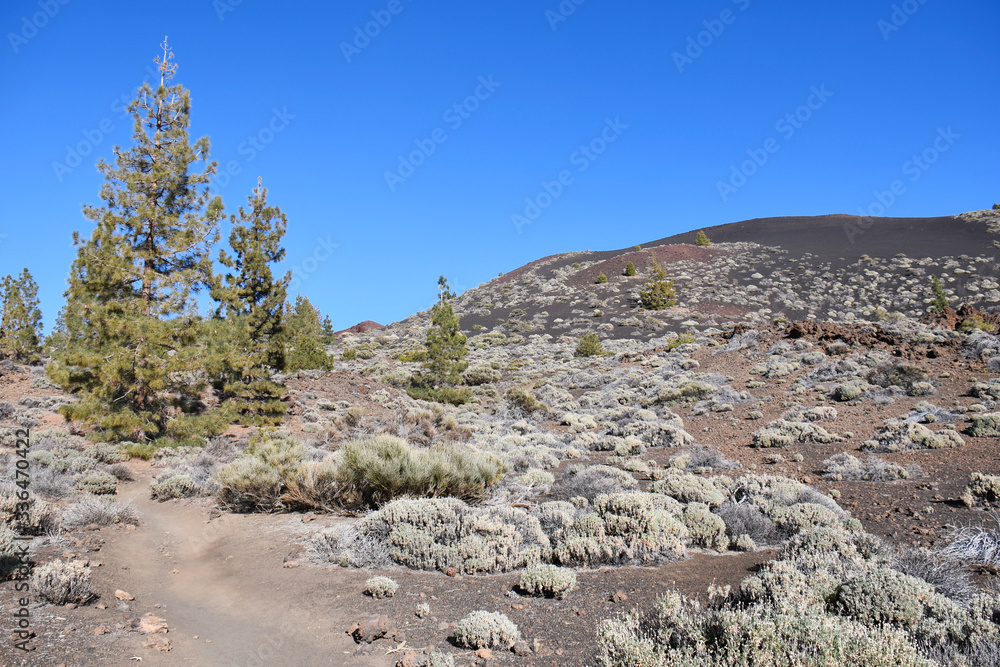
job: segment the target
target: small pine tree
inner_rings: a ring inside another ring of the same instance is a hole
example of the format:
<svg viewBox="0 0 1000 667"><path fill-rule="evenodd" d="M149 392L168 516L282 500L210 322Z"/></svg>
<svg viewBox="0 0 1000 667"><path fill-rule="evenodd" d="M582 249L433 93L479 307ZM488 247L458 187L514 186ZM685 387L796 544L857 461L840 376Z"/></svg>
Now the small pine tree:
<svg viewBox="0 0 1000 667"><path fill-rule="evenodd" d="M323 331L319 312L306 297L299 295L296 299L294 309L286 304L286 331L289 350L287 354L286 365L288 370L332 370L334 366L334 357L328 354L322 341Z"/></svg>
<svg viewBox="0 0 1000 667"><path fill-rule="evenodd" d="M1000 203L995 203L993 206L993 210L1000 210Z"/></svg>
<svg viewBox="0 0 1000 667"><path fill-rule="evenodd" d="M239 216L231 215L232 228L229 239L232 255L221 249L218 260L230 272L214 278L211 295L219 304L215 319L208 324L215 334L209 337L206 368L221 396L240 422L245 424L268 425L279 423L288 406L279 400L285 388L271 381L269 372L283 370L285 366L285 349L281 339L283 309L290 272L278 280L274 279L270 265L284 258L285 252L281 242L287 228L287 219L280 209L267 204L267 192L258 178L258 185L249 198L249 212L239 207Z"/></svg>
<svg viewBox="0 0 1000 667"><path fill-rule="evenodd" d="M641 308L648 310L662 310L676 305L676 295L672 280L667 280L665 270L655 257L651 256L651 274L646 283L646 289L640 292Z"/></svg>
<svg viewBox="0 0 1000 667"><path fill-rule="evenodd" d="M41 330L41 313L37 296L38 288L28 269L24 268L21 274L15 278L8 275L2 281L2 290L3 308L0 317L0 357L6 357L21 363L38 363L42 350L40 342Z"/></svg>
<svg viewBox="0 0 1000 667"><path fill-rule="evenodd" d="M321 342L325 345L331 345L335 344L337 340L331 319L328 315L323 318L321 332Z"/></svg>
<svg viewBox="0 0 1000 667"><path fill-rule="evenodd" d="M631 277L636 275L636 270L635 266L633 262L629 261L626 265L623 275Z"/></svg>
<svg viewBox="0 0 1000 667"><path fill-rule="evenodd" d="M606 275L602 272L598 275L598 276L596 280L596 284L603 284L608 282L608 279Z"/></svg>
<svg viewBox="0 0 1000 667"><path fill-rule="evenodd" d="M933 302L929 309L932 312L943 313L949 307L949 303L940 280L936 275L932 275L931 278L932 289L934 298Z"/></svg>
<svg viewBox="0 0 1000 667"><path fill-rule="evenodd" d="M466 344L466 336L460 332L460 321L449 302L455 295L450 290L446 278L442 275L439 279L439 297L437 303L431 308L431 325L426 336L427 360L424 365L426 372L414 374L413 382L408 392L413 397L460 404L466 402L470 396L468 390L458 390L454 388L462 381L462 375L468 367L467 357L469 353Z"/></svg>
<svg viewBox="0 0 1000 667"><path fill-rule="evenodd" d="M581 338L575 351L575 357L587 357L604 354L604 348L597 334L592 332L584 334Z"/></svg>
<svg viewBox="0 0 1000 667"><path fill-rule="evenodd" d="M703 231L699 231L696 236L695 243L696 246L702 246L704 247L713 245L711 241Z"/></svg>

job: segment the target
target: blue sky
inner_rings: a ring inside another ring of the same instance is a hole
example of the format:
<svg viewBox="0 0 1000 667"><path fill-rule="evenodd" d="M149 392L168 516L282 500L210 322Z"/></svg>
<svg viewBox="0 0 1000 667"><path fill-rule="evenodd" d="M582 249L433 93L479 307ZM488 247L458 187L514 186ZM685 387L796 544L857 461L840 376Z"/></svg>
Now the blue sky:
<svg viewBox="0 0 1000 667"><path fill-rule="evenodd" d="M112 159L113 145L130 146L131 124L121 111L148 72L165 34L180 66L176 80L192 91L192 138L208 135L223 176L214 183L231 213L244 204L259 176L289 219L285 268L297 271L296 287L342 328L368 318L387 324L433 304L440 273L461 291L540 257L564 251L625 247L687 230L757 217L869 212L895 216L933 216L989 207L999 199L1000 5L993 0L939 0L810 2L735 0L677 3L648 0L548 0L505 2L444 2L437 0L370 0L332 3L235 0L106 0L5 0L0 10L3 159L0 163L0 274L29 268L38 281L47 326L55 320L72 257L71 231L91 232L81 205L99 203L98 158Z"/></svg>

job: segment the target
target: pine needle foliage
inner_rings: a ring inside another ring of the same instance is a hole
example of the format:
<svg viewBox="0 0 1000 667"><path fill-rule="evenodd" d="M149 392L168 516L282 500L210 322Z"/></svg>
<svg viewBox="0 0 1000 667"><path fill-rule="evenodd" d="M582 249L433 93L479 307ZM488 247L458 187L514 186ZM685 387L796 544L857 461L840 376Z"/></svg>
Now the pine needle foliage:
<svg viewBox="0 0 1000 667"><path fill-rule="evenodd" d="M713 245L711 241L704 231L699 231L696 236L695 245L705 247Z"/></svg>
<svg viewBox="0 0 1000 667"><path fill-rule="evenodd" d="M932 275L931 278L932 290L934 298L929 310L932 312L943 313L949 307L949 303L940 280L936 275Z"/></svg>
<svg viewBox="0 0 1000 667"><path fill-rule="evenodd" d="M635 266L633 262L629 261L626 265L624 272L625 276L631 277L636 275L636 270Z"/></svg>
<svg viewBox="0 0 1000 667"><path fill-rule="evenodd" d="M651 267L650 276L646 283L646 289L640 292L640 301L642 309L651 310L662 310L676 305L676 294L672 280L667 280L665 271L662 265L651 255Z"/></svg>
<svg viewBox="0 0 1000 667"><path fill-rule="evenodd" d="M439 280L439 299L431 310L431 326L426 336L427 360L425 364L426 373L416 373L408 393L415 398L460 404L468 401L471 396L467 390L458 389L454 386L461 383L463 373L468 367L467 337L460 332L460 321L449 302L455 295L451 292L445 277L441 276Z"/></svg>
<svg viewBox="0 0 1000 667"><path fill-rule="evenodd" d="M258 185L248 199L248 211L241 207L238 215L231 216L232 229L229 238L231 253L221 249L218 260L229 271L214 279L211 295L218 303L216 318L208 324L214 333L208 339L209 352L206 356L206 368L222 398L241 423L259 425L278 424L288 407L280 400L285 388L270 380L271 371L283 371L285 366L285 348L281 339L283 310L291 272L276 280L270 266L286 256L281 243L287 228L287 219L280 209L267 204L267 191L258 178Z"/></svg>
<svg viewBox="0 0 1000 667"><path fill-rule="evenodd" d="M217 164L208 162L209 141L206 136L193 143L189 140L190 94L182 85L169 85L177 69L165 39L162 58L155 59L162 77L155 90L146 82L127 108L133 120L133 146L127 150L116 146L113 165L101 160L97 169L107 179L100 192L103 206L85 206L84 215L96 224L89 240L74 232L78 253L71 270L67 295L65 345L49 368L50 376L68 390L82 392L81 402L62 409L66 418L87 420L97 426L96 437L142 441L162 434L170 407L194 404L200 387L189 370L196 368L198 319L193 296L210 282L212 267L209 247L218 239L217 225L224 212L221 197L210 197L208 186ZM197 162L205 163L202 171L194 170Z"/></svg>
<svg viewBox="0 0 1000 667"><path fill-rule="evenodd" d="M314 307L307 297L299 295L296 299L294 309L286 305L285 330L288 347L286 363L287 370L293 371L304 370L332 370L334 366L334 357L327 354L323 341L324 336L319 310Z"/></svg>
<svg viewBox="0 0 1000 667"><path fill-rule="evenodd" d="M19 276L14 277L7 275L0 283L2 291L2 314L0 314L0 358L8 358L21 363L35 364L40 360L42 351L40 339L42 323L37 294L38 288L28 269L24 268Z"/></svg>

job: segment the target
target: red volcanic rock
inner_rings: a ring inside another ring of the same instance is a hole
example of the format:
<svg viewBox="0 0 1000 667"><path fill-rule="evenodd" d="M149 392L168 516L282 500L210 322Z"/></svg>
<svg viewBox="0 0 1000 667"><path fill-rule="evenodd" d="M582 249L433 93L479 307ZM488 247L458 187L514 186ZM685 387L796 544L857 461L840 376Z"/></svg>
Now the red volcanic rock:
<svg viewBox="0 0 1000 667"><path fill-rule="evenodd" d="M378 323L370 320L366 320L344 330L336 332L337 336L348 334L360 334L373 329L385 329L384 325Z"/></svg>

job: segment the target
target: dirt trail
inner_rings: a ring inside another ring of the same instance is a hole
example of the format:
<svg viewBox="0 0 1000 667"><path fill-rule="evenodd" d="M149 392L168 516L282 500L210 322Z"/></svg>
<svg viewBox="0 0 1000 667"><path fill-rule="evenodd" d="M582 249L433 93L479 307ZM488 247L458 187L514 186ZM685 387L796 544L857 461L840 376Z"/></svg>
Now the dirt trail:
<svg viewBox="0 0 1000 667"><path fill-rule="evenodd" d="M304 527L295 517L252 517L224 515L210 521L204 506L183 501L160 503L148 499L147 478L119 487L119 497L135 501L143 524L134 532L118 533L100 553L104 566L100 570L102 600L112 609L116 609L115 589L123 589L136 598L118 609L132 620L150 611L166 620L169 627L170 652L161 652L145 646L146 635L129 635L125 659L140 655L143 665L191 665L218 666L285 665L289 666L344 665L375 667L394 664L393 656L355 656L356 644L343 632L356 618L349 602L360 594L360 584L352 574L303 565L292 568L283 567L288 552L289 534Z"/></svg>

